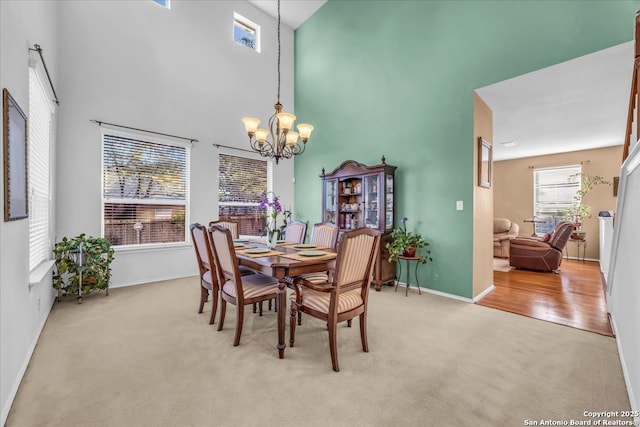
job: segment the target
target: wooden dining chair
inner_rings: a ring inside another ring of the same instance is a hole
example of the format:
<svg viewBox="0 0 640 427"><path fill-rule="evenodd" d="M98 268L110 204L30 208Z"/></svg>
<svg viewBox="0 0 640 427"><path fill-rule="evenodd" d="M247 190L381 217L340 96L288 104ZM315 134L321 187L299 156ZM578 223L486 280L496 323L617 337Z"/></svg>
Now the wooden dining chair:
<svg viewBox="0 0 640 427"><path fill-rule="evenodd" d="M326 222L324 223L318 223L314 224L314 225L310 239L310 244L314 245L320 248L328 248L334 250L337 243L338 236L339 232L339 227L335 224Z"/></svg>
<svg viewBox="0 0 640 427"><path fill-rule="evenodd" d="M307 223L300 221L293 221L286 225L284 240L289 243L304 243L306 237Z"/></svg>
<svg viewBox="0 0 640 427"><path fill-rule="evenodd" d="M297 312L303 312L326 322L329 335L329 344L333 370L338 372L339 368L337 352L337 324L344 321L349 321L359 315L360 333L363 352L368 352L367 329L367 311L369 288L372 278L376 255L379 249L380 239L380 231L364 227L346 232L342 235L337 254L335 272L331 281L324 283L315 283L300 277L293 279L293 286L296 293L290 295L291 302L290 323L290 346L294 347Z"/></svg>
<svg viewBox="0 0 640 427"><path fill-rule="evenodd" d="M239 239L239 226L237 222L225 220L216 220L208 222L209 227L214 226L218 226L226 228L230 230L232 235L233 240L234 239Z"/></svg>
<svg viewBox="0 0 640 427"><path fill-rule="evenodd" d="M245 306L276 298L279 283L277 279L261 273L242 276L240 272L238 260L234 249L231 231L223 227L213 226L209 228L213 243L215 262L225 282L220 288L221 302L221 310L218 331L223 329L227 303L235 304L236 308L236 328L234 346L239 345L243 326Z"/></svg>
<svg viewBox="0 0 640 427"><path fill-rule="evenodd" d="M315 246L318 248L327 248L335 251L339 233L339 229L337 225L332 223L326 223L316 223L313 228L310 240L310 244ZM316 283L325 283L330 280L329 274L332 272L328 271L322 271L320 272L308 273L298 277ZM298 312L298 325L301 325L301 312Z"/></svg>
<svg viewBox="0 0 640 427"><path fill-rule="evenodd" d="M211 315L209 321L209 325L214 323L218 304L219 286L218 278L215 269L215 262L211 244L207 230L202 224L196 223L190 224L190 230L199 270L200 286L200 302L198 312L202 314L205 302L208 300L209 293L211 293L212 305Z"/></svg>

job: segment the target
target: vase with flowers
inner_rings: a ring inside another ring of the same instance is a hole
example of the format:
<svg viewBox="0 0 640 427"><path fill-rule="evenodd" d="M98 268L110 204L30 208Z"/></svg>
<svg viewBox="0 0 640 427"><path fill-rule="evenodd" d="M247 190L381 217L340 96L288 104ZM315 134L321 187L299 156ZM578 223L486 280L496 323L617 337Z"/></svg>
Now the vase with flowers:
<svg viewBox="0 0 640 427"><path fill-rule="evenodd" d="M288 221L291 217L291 210L283 210L283 209L278 196L272 192L266 193L258 207L258 209L265 218L265 227L263 231L263 235L266 236L266 243L269 248L275 248L279 239L281 238L286 227ZM277 222L279 213L283 213L283 223L278 227Z"/></svg>
<svg viewBox="0 0 640 427"><path fill-rule="evenodd" d="M419 262L424 264L428 261L432 261L429 250L420 251L430 245L419 233L415 233L407 230L406 225L408 218L403 216L402 221L402 227L394 229L391 234L391 238L392 240L385 245L389 254L388 260L392 262L397 260L399 256L416 257L420 258Z"/></svg>

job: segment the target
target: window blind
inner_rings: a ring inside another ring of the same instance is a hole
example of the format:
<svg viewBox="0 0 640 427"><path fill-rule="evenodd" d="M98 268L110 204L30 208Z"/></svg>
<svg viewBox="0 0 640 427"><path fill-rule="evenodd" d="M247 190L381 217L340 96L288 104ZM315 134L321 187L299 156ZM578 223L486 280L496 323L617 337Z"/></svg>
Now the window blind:
<svg viewBox="0 0 640 427"><path fill-rule="evenodd" d="M133 245L180 242L186 242L186 225L189 175L189 151L187 147L167 144L154 141L147 141L131 137L104 133L103 139L103 235L114 245Z"/></svg>
<svg viewBox="0 0 640 427"><path fill-rule="evenodd" d="M234 221L239 224L239 235L260 235L264 227L264 218L257 208L265 194L270 190L272 183L272 168L269 161L220 153L219 158L219 219Z"/></svg>
<svg viewBox="0 0 640 427"><path fill-rule="evenodd" d="M35 69L29 67L29 109L28 132L28 163L29 185L29 265L31 271L44 261L52 258L51 226L50 222L51 214L51 203L50 148L50 132L52 111L48 97Z"/></svg>
<svg viewBox="0 0 640 427"><path fill-rule="evenodd" d="M571 205L577 192L580 188L580 181L581 165L571 165L562 167L534 169L534 209L536 218L548 220L542 224L536 224L536 232L546 232L554 229L557 222L563 220L564 210Z"/></svg>

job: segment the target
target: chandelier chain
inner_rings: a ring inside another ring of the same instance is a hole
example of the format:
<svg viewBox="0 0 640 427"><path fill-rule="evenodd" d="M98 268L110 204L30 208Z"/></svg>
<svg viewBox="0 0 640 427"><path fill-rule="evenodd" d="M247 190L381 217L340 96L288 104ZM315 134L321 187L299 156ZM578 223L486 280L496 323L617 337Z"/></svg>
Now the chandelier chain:
<svg viewBox="0 0 640 427"><path fill-rule="evenodd" d="M281 21L280 12L280 0L277 0L277 11L278 15L277 24L277 39L278 45L277 68L277 77L278 81L277 88L277 99L278 105L280 102L280 61L281 53L280 30L280 19Z"/></svg>

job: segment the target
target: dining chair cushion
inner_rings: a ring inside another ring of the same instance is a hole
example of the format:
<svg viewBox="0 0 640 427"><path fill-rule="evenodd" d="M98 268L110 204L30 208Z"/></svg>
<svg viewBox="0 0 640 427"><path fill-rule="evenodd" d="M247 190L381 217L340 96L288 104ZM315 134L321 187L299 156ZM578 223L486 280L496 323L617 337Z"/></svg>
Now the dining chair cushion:
<svg viewBox="0 0 640 427"><path fill-rule="evenodd" d="M212 271L208 270L202 275L201 279L206 288L210 290L212 289L212 279L211 272Z"/></svg>
<svg viewBox="0 0 640 427"><path fill-rule="evenodd" d="M331 293L327 292L320 292L307 288L303 291L302 300L302 305L326 314L329 312ZM345 312L360 306L364 303L362 297L360 288L340 294L337 309L338 313ZM296 296L293 292L290 296L291 301L295 301Z"/></svg>
<svg viewBox="0 0 640 427"><path fill-rule="evenodd" d="M278 288L278 280L263 274L256 273L242 277L242 283L244 291L244 298L247 299L276 292ZM227 294L233 297L237 297L236 288L236 284L230 280L223 285L223 291Z"/></svg>

